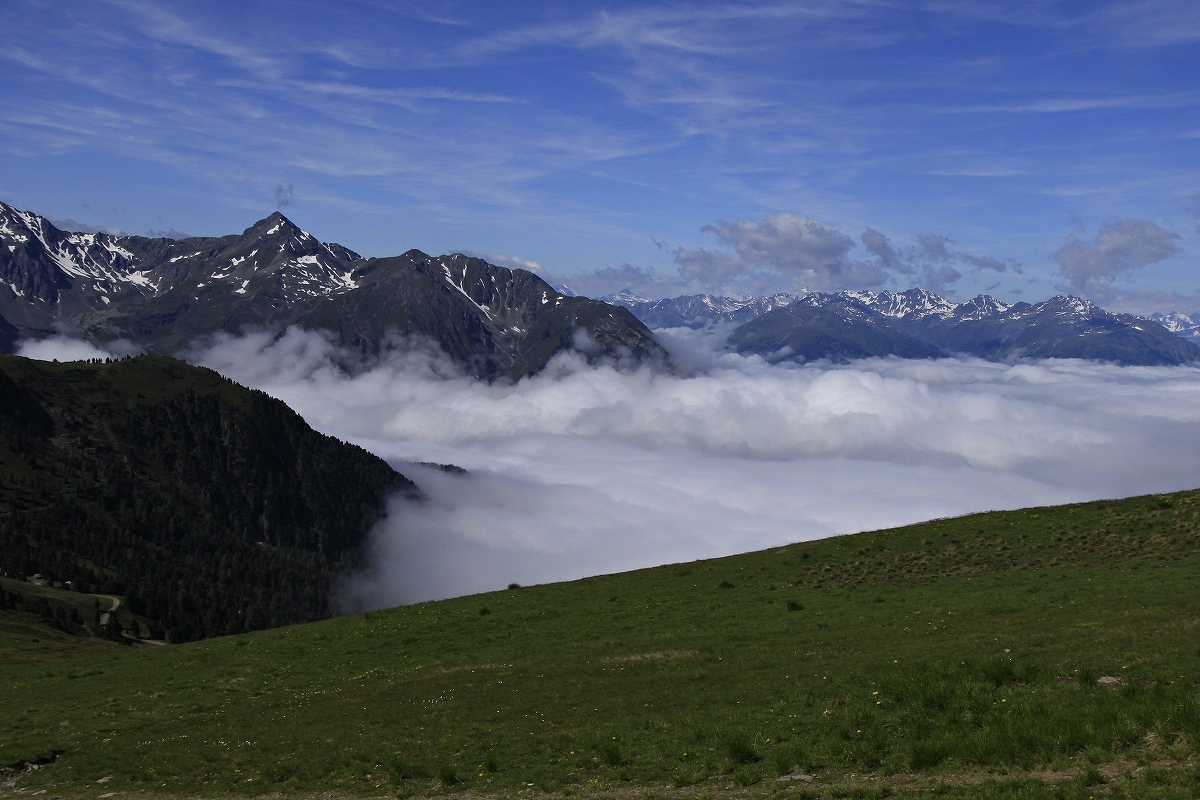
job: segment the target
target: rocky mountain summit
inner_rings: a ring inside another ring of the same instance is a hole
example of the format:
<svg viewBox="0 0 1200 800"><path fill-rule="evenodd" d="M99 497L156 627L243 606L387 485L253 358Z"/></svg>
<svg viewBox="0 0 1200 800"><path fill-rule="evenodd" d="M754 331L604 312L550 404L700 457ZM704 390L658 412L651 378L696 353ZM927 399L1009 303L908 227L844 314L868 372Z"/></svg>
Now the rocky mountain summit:
<svg viewBox="0 0 1200 800"><path fill-rule="evenodd" d="M574 348L590 358L662 359L666 355L644 324L625 309L587 298L566 296L532 273L504 268L459 254L431 256L414 249L396 257L368 259L340 245L321 242L276 212L236 236L173 239L62 232L41 216L0 204L0 346L9 351L20 338L37 338L68 330L99 344L125 338L150 353L172 354L197 337L223 330L234 334L248 327L296 326L333 331L341 345L376 353L392 335L431 338L468 371L482 378L519 377L537 372L558 352Z"/></svg>

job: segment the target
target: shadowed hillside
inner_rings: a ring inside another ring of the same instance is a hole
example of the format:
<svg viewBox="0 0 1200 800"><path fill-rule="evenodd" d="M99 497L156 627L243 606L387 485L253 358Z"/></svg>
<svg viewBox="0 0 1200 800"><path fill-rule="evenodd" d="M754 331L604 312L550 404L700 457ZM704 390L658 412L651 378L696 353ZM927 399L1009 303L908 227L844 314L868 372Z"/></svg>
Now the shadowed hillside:
<svg viewBox="0 0 1200 800"><path fill-rule="evenodd" d="M283 403L237 385L211 371L166 358L142 357L109 363L47 363L3 355L0 364L0 552L0 572L19 579L39 572L52 584L123 597L132 613L148 619L152 634L178 642L324 618L331 613L331 585L336 576L358 566L365 535L382 513L386 496L396 490L413 491L413 485L373 454L315 432Z"/></svg>

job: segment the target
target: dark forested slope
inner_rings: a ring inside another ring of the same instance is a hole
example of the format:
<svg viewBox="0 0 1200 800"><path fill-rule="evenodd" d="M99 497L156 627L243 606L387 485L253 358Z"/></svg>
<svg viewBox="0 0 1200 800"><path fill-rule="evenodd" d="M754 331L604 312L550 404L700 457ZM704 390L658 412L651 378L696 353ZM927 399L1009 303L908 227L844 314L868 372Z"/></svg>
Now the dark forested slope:
<svg viewBox="0 0 1200 800"><path fill-rule="evenodd" d="M358 566L362 543L391 491L416 491L411 482L362 449L315 432L283 403L233 383L213 372L170 359L146 357L103 363L48 363L0 355L0 571L15 578L37 573L79 589L123 596L133 612L146 617L174 642L324 618L331 613L331 583L338 574Z"/></svg>

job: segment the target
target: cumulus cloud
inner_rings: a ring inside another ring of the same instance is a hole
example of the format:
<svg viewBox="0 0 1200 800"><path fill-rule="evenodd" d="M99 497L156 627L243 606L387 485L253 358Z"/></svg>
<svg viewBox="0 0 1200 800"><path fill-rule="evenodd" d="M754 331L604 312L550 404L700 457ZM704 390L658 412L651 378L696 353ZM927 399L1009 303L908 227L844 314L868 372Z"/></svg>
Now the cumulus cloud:
<svg viewBox="0 0 1200 800"><path fill-rule="evenodd" d="M1011 365L965 360L918 361L870 360L842 366L778 365L723 352L712 336L679 330L664 340L697 369L688 376L589 365L575 355L560 356L545 373L507 386L489 385L464 376L428 345L398 346L377 361L350 371L328 337L292 329L279 336L219 337L191 358L289 402L317 429L354 441L388 459L417 482L429 498L423 505L394 500L391 514L372 536L372 568L345 586L347 602L367 608L594 574L739 552L802 540L976 511L1188 488L1200 472L1200 370L1188 368L1124 368L1070 360ZM470 470L464 477L411 466L412 462L455 463Z"/></svg>
<svg viewBox="0 0 1200 800"><path fill-rule="evenodd" d="M674 251L675 275L626 265L572 277L570 281L591 287L591 293L602 295L624 286L641 295L655 297L700 291L740 295L761 295L806 289L820 291L873 288L889 284L919 285L944 292L962 278L961 270L1022 273L1021 265L1010 260L975 255L952 247L953 240L937 234L918 235L911 246L895 247L884 234L868 226L859 238L865 251L865 257L854 257L858 242L825 222L786 212L766 214L759 220L718 221L700 229L718 239L719 249L677 247Z"/></svg>
<svg viewBox="0 0 1200 800"><path fill-rule="evenodd" d="M885 235L873 229L868 226L860 237L866 249L878 258L882 266L888 269L904 272L907 266L897 251L893 248Z"/></svg>
<svg viewBox="0 0 1200 800"><path fill-rule="evenodd" d="M982 256L977 256L953 247L955 241L941 234L929 233L916 236L912 246L897 249L893 247L885 235L868 227L861 237L864 247L877 258L880 266L899 274L909 276L920 286L936 291L946 291L963 276L955 265L964 267L974 272L987 271L1005 273L1024 274L1020 263L1011 260Z"/></svg>
<svg viewBox="0 0 1200 800"><path fill-rule="evenodd" d="M1138 270L1183 252L1176 242L1180 237L1153 222L1135 219L1116 219L1106 222L1100 229L1093 244L1068 233L1064 245L1050 256L1057 262L1066 287L1081 291L1097 288L1120 277L1128 277Z"/></svg>
<svg viewBox="0 0 1200 800"><path fill-rule="evenodd" d="M718 287L737 283L763 270L779 276L794 288L808 288L822 291L877 286L886 280L886 272L875 264L849 259L848 254L855 246L854 240L822 222L786 212L764 215L762 221L740 220L732 223L724 221L705 226L700 230L714 235L724 245L733 249L733 254L717 251L677 249L675 257L681 277L705 286Z"/></svg>
<svg viewBox="0 0 1200 800"><path fill-rule="evenodd" d="M955 241L939 234L924 234L916 237L916 246L905 252L906 261L911 267L911 271L919 276L921 285L928 288L947 287L963 276L953 265L963 266L973 272L987 271L1001 273L1023 274L1024 270L1018 262L986 256L977 256L951 246Z"/></svg>
<svg viewBox="0 0 1200 800"><path fill-rule="evenodd" d="M920 256L931 263L946 264L953 262L962 264L982 270L986 270L1002 273L1007 272L1011 268L1019 274L1023 271L1014 262L988 257L975 256L949 247L955 241L938 234L925 234L917 237L917 242L920 249Z"/></svg>

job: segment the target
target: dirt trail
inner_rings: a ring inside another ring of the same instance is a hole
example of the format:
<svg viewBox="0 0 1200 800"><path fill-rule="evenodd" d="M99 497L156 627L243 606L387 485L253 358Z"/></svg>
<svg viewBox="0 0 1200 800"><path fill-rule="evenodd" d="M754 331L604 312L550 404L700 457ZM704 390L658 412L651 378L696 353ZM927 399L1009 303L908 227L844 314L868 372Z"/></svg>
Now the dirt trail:
<svg viewBox="0 0 1200 800"><path fill-rule="evenodd" d="M118 597L103 595L95 595L96 597L100 597L111 601L111 605L107 611L101 613L99 621L101 626L107 625L109 619L109 615L115 612L119 607L121 601Z"/></svg>

